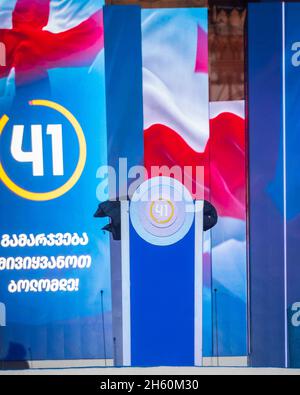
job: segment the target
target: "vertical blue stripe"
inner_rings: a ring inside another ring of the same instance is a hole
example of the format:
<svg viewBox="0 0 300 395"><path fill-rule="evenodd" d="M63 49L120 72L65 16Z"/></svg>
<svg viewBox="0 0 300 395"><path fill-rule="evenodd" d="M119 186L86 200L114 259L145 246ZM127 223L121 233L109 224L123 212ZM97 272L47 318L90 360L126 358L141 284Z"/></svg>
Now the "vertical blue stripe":
<svg viewBox="0 0 300 395"><path fill-rule="evenodd" d="M138 165L143 164L144 149L143 138L143 103L142 80L142 60L141 37L141 8L137 6L104 6L105 56L106 90L107 116L108 152L108 164L114 167L119 176L118 162L119 158L126 158L128 161L128 168Z"/></svg>
<svg viewBox="0 0 300 395"><path fill-rule="evenodd" d="M194 285L195 279L195 257L194 253L195 233L194 225L185 238L172 245L163 247L152 245L143 240L131 225L130 230L130 251L132 251L130 264L131 276L131 318L132 366L194 366L194 309L195 305L194 301L195 295Z"/></svg>
<svg viewBox="0 0 300 395"><path fill-rule="evenodd" d="M295 303L300 302L300 266L299 262L300 248L299 242L300 236L300 174L299 170L300 162L300 119L299 115L300 93L300 65L295 61L300 58L297 54L300 48L295 51L295 43L300 43L300 31L299 27L300 9L300 3L287 3L286 8L286 114L286 184L287 198L286 202L287 212L287 305L289 313L289 355L290 367L300 367L300 326L293 326L292 321L293 312L292 308Z"/></svg>
<svg viewBox="0 0 300 395"><path fill-rule="evenodd" d="M108 152L108 164L116 170L118 184L119 175L124 182L127 174L120 174L118 164L120 158L127 158L129 168L143 163L143 110L142 87L142 65L141 42L141 9L137 6L104 6L104 15L105 57L107 126ZM122 312L121 247L119 241L111 241L111 264L112 286L113 324L113 332L115 351L115 365L121 365L123 360L122 349ZM117 195L127 196L127 191L117 192ZM109 195L112 199L112 189ZM125 187L122 182L121 187Z"/></svg>
<svg viewBox="0 0 300 395"><path fill-rule="evenodd" d="M284 211L283 170L283 131L282 64L282 3L273 4L250 4L248 16L248 70L249 88L248 92L249 124L249 187L250 201L249 205L250 273L250 289L251 349L250 362L252 366L264 366L285 367L285 316L284 265Z"/></svg>

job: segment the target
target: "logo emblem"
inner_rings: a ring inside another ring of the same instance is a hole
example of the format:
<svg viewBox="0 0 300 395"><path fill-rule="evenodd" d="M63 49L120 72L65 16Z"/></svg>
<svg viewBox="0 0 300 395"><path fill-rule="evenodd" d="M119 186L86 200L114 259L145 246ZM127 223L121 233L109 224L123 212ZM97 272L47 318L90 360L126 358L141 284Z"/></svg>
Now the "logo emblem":
<svg viewBox="0 0 300 395"><path fill-rule="evenodd" d="M160 246L165 246L174 244L183 238L189 232L194 220L194 203L190 193L183 184L173 178L165 177L154 177L144 182L134 193L130 206L130 215L132 224L139 236L149 243Z"/></svg>
<svg viewBox="0 0 300 395"><path fill-rule="evenodd" d="M79 123L72 113L62 106L54 102L46 100L33 100L29 102L29 106L38 106L51 109L57 112L67 120L74 130L78 141L79 151L78 161L75 170L67 181L61 186L49 191L43 192L37 192L31 191L20 186L10 178L4 168L3 163L0 162L0 179L11 191L22 198L34 201L46 201L55 199L65 194L74 187L80 178L84 169L87 155L86 140L82 129ZM33 177L42 177L44 174L44 160L43 156L44 152L43 148L42 125L31 125L31 152L24 152L22 148L24 133L24 125L15 125L13 129L11 143L11 153L12 157L16 162L25 163L32 163L32 173ZM62 133L62 125L58 124L47 125L47 135L51 137L52 153L52 172L53 176L60 176L64 175L64 167ZM0 120L0 139L5 128L9 121L9 117L4 114Z"/></svg>

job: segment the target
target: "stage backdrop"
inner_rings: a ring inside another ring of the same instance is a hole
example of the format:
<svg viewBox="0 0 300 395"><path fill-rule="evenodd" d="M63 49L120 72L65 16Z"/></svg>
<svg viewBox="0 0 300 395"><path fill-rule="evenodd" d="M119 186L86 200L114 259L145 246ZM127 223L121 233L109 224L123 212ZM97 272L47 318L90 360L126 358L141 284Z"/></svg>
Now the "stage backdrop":
<svg viewBox="0 0 300 395"><path fill-rule="evenodd" d="M1 358L6 360L79 359L112 357L110 273L109 268L109 238L100 230L101 222L92 218L97 206L96 190L97 184L96 173L99 166L106 164L106 140L102 1L84 0L0 0L0 40L6 49L5 66L0 67L0 141L1 145L0 184L0 214L1 218L0 239L0 302L4 304L6 313L6 327L1 328ZM106 337L104 343L103 319Z"/></svg>
<svg viewBox="0 0 300 395"><path fill-rule="evenodd" d="M0 314L6 312L6 327L1 328L2 359L17 359L99 358L112 356L112 339L115 338L115 351L118 361L121 342L119 332L121 311L118 251L119 246L113 246L113 293L115 332L111 331L111 307L108 236L100 232L101 222L92 218L97 203L96 190L102 176L96 169L107 162L116 168L119 157L127 157L129 166L144 164L149 171L152 165L205 166L205 195L217 208L220 218L217 227L205 235L204 340L204 355L246 356L246 275L245 140L243 103L216 103L209 110L208 91L207 13L205 9L142 10L138 7L106 7L104 25L102 21L101 1L91 0L20 0L16 1L0 0L0 42L6 43L6 66L0 66L1 144L1 176L0 303ZM105 72L104 67L103 30L105 30ZM103 289L104 317L102 316L101 293ZM106 344L103 338L103 322L106 336ZM191 186L195 192L196 179Z"/></svg>
<svg viewBox="0 0 300 395"><path fill-rule="evenodd" d="M253 366L300 367L300 288L299 247L300 209L299 198L300 186L299 171L300 155L299 151L300 135L300 127L298 114L300 59L300 31L299 26L300 4L292 3L251 5L249 9L248 37L249 47L249 120L250 158L250 226L251 322L251 362Z"/></svg>
<svg viewBox="0 0 300 395"><path fill-rule="evenodd" d="M205 232L205 271L203 336L204 356L247 356L247 278L246 255L246 174L244 102L209 103L208 84L207 13L205 9L159 9L143 10L135 6L107 6L104 13L105 37L107 115L109 151L109 162L116 165L118 157L126 157L131 165L144 164L150 176L152 166L167 166L159 175L170 176L168 169L178 166L182 170L188 165L195 170L196 166L205 166L205 197L215 205L220 216L219 222L213 232ZM114 335L116 344L117 360L121 360L121 308L120 291L121 287L120 266L114 257L113 264ZM197 199L196 188L197 184L195 171L191 176L191 192ZM140 145L144 138L144 153Z"/></svg>

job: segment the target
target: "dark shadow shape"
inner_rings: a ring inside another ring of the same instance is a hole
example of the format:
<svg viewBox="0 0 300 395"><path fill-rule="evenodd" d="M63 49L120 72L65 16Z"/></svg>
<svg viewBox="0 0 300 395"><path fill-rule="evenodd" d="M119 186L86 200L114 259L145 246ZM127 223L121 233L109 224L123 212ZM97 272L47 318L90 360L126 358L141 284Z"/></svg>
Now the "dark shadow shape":
<svg viewBox="0 0 300 395"><path fill-rule="evenodd" d="M104 226L101 230L110 232L113 236L113 240L121 240L121 209L120 200L114 201L107 201L100 204L94 216L96 218L101 218L110 217L110 223ZM204 219L203 230L206 231L211 229L217 224L218 220L218 216L217 211L213 205L209 201L204 201Z"/></svg>
<svg viewBox="0 0 300 395"><path fill-rule="evenodd" d="M23 370L30 369L30 367L29 363L26 359L26 357L27 353L25 348L20 344L11 342L9 346L8 352L4 360L0 361L0 369L3 370Z"/></svg>

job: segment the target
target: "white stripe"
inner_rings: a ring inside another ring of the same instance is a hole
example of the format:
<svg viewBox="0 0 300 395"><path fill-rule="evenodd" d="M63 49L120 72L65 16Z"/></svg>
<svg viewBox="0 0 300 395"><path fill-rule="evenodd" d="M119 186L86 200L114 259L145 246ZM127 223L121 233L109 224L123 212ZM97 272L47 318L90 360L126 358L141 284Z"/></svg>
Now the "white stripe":
<svg viewBox="0 0 300 395"><path fill-rule="evenodd" d="M6 326L6 309L4 304L2 303L0 303L0 328L2 325L2 327Z"/></svg>
<svg viewBox="0 0 300 395"><path fill-rule="evenodd" d="M17 0L0 0L0 29L11 29L12 27L12 14L15 7L16 3Z"/></svg>
<svg viewBox="0 0 300 395"><path fill-rule="evenodd" d="M283 1L282 6L282 78L283 100L283 165L283 186L284 220L284 295L284 306L285 340L285 367L288 368L288 318L287 314L288 310L288 306L287 283L287 189L286 185L287 181L286 158L286 85L285 62L285 4Z"/></svg>
<svg viewBox="0 0 300 395"><path fill-rule="evenodd" d="M244 100L240 100L238 101L226 101L214 102L210 102L210 119L216 118L216 117L222 113L227 112L232 113L240 117L241 118L245 119L245 104Z"/></svg>
<svg viewBox="0 0 300 395"><path fill-rule="evenodd" d="M50 11L49 20L47 26L43 29L54 33L58 33L66 31L73 28L77 26L89 18L95 13L100 10L105 1L101 0L51 0L50 5Z"/></svg>
<svg viewBox="0 0 300 395"><path fill-rule="evenodd" d="M130 263L129 240L129 201L121 201L121 236L122 244L121 242L122 276L122 331L123 343L122 341L123 349L123 366L131 366L131 315L130 292Z"/></svg>
<svg viewBox="0 0 300 395"><path fill-rule="evenodd" d="M195 281L195 299L194 306L195 304L194 319L194 360L195 366L203 366L203 298L203 219L204 201L196 201L195 204Z"/></svg>

